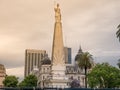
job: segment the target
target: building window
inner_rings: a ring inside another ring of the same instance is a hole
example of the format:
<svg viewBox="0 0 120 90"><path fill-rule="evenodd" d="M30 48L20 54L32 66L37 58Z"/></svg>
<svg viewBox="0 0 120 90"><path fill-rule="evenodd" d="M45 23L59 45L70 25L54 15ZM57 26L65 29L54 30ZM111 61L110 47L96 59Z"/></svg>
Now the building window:
<svg viewBox="0 0 120 90"><path fill-rule="evenodd" d="M49 71L49 68L47 68L47 71Z"/></svg>
<svg viewBox="0 0 120 90"><path fill-rule="evenodd" d="M43 77L43 81L45 79L44 75Z"/></svg>
<svg viewBox="0 0 120 90"><path fill-rule="evenodd" d="M73 76L71 76L70 79L73 80Z"/></svg>
<svg viewBox="0 0 120 90"><path fill-rule="evenodd" d="M67 86L69 86L69 83L67 83Z"/></svg>
<svg viewBox="0 0 120 90"><path fill-rule="evenodd" d="M32 53L32 60L34 60L34 53Z"/></svg>
<svg viewBox="0 0 120 90"><path fill-rule="evenodd" d="M78 76L78 80L80 80L80 76Z"/></svg>
<svg viewBox="0 0 120 90"><path fill-rule="evenodd" d="M31 64L30 66L30 60L28 60L28 75L30 72L30 68Z"/></svg>
<svg viewBox="0 0 120 90"><path fill-rule="evenodd" d="M37 57L37 53L34 53L35 59L35 67L37 64L37 59L36 61Z"/></svg>
<svg viewBox="0 0 120 90"><path fill-rule="evenodd" d="M45 73L45 68L43 68L43 73Z"/></svg>
<svg viewBox="0 0 120 90"><path fill-rule="evenodd" d="M38 68L40 65L40 54L38 52Z"/></svg>
<svg viewBox="0 0 120 90"><path fill-rule="evenodd" d="M43 88L44 86L44 81L43 83Z"/></svg>
<svg viewBox="0 0 120 90"><path fill-rule="evenodd" d="M43 58L43 54L41 52L41 61Z"/></svg>
<svg viewBox="0 0 120 90"><path fill-rule="evenodd" d="M71 48L68 48L68 63L71 64L72 63L71 60Z"/></svg>
<svg viewBox="0 0 120 90"><path fill-rule="evenodd" d="M84 79L85 80L83 76L82 78L82 82L84 83Z"/></svg>

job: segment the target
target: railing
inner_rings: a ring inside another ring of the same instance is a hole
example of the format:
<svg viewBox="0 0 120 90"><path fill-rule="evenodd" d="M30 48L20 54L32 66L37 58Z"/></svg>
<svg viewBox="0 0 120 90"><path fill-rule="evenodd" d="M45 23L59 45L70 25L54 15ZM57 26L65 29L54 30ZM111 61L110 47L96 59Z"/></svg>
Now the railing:
<svg viewBox="0 0 120 90"><path fill-rule="evenodd" d="M91 88L86 88L88 89L84 88L38 88L32 87L18 88L9 87L5 88L0 88L0 90L120 90L120 87L119 89L117 88L106 88L102 89L94 88L95 89Z"/></svg>

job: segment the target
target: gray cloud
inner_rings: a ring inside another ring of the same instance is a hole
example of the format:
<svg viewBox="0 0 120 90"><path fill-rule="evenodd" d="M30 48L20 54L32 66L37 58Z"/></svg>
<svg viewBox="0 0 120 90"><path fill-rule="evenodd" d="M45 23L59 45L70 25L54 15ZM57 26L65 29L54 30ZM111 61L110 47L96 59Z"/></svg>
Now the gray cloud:
<svg viewBox="0 0 120 90"><path fill-rule="evenodd" d="M120 19L120 14L119 10L120 6L120 1L118 0L90 0L92 1L84 0L57 0L60 4L61 9L62 13L62 20L63 26L64 42L65 46L68 46L72 48L72 51L73 59L77 52L80 44L81 44L83 51L88 51L94 56L96 60L94 61L98 62L102 62L105 61L109 62L114 65L117 63L117 60L120 56L120 44L117 39L115 34L117 30L116 28L117 26L120 22L119 17ZM21 70L22 74L23 72L25 49L29 48L46 50L49 54L50 57L51 55L52 41L53 37L54 25L54 2L49 0L49 1L43 0L45 1L38 0L32 1L34 0L1 0L0 3L0 42L1 40L0 47L0 63L4 64L7 68L9 74L13 70L18 70L14 68L19 68L17 69L23 68ZM111 62L116 61L113 63Z"/></svg>

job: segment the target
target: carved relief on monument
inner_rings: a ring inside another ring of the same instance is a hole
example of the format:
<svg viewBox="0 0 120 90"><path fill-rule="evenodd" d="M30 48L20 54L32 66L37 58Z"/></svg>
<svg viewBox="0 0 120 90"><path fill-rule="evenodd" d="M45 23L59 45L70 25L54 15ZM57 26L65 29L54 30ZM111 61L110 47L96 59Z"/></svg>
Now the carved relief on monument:
<svg viewBox="0 0 120 90"><path fill-rule="evenodd" d="M58 60L60 61L56 60L57 61L53 62L54 66L59 65L61 66L64 65L63 62L63 60L62 60L64 56L62 57L60 57L62 58ZM56 57L53 58L58 59Z"/></svg>
<svg viewBox="0 0 120 90"><path fill-rule="evenodd" d="M60 11L59 4L57 4L57 9L56 7L54 8L55 12L55 20L56 22L60 22L61 20L61 15Z"/></svg>
<svg viewBox="0 0 120 90"><path fill-rule="evenodd" d="M53 59L53 63L55 66L58 65L64 65L65 61L64 60L64 54L60 53L58 55L58 52L54 54Z"/></svg>

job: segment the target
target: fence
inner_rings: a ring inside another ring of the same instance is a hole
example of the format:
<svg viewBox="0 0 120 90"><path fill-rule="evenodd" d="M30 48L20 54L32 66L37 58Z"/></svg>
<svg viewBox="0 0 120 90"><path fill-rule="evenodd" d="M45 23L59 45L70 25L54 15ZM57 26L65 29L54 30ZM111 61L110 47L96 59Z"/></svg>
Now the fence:
<svg viewBox="0 0 120 90"><path fill-rule="evenodd" d="M63 88L65 89L61 88L37 88L33 87L19 88L14 88L11 87L7 88L0 88L0 90L120 90L120 89L114 88L110 88L100 89L96 88L98 89L86 88L88 89L84 88Z"/></svg>

